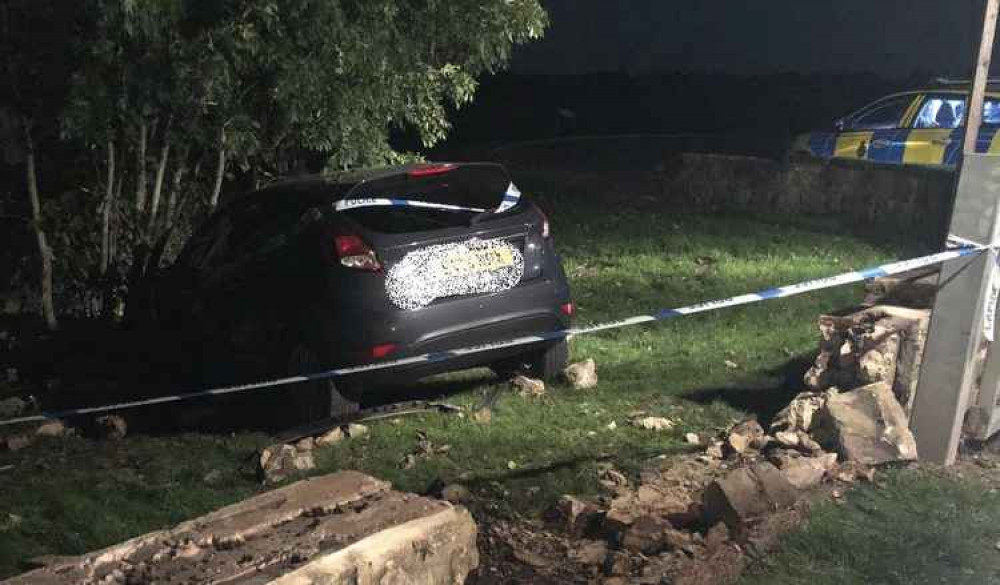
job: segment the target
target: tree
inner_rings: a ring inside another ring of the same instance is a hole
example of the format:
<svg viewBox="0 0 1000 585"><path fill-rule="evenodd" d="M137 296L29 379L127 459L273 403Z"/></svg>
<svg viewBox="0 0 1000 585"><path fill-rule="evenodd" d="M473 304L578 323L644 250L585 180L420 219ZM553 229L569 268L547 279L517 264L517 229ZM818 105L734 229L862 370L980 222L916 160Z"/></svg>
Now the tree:
<svg viewBox="0 0 1000 585"><path fill-rule="evenodd" d="M53 255L46 226L47 220L38 169L39 149L56 136L58 115L66 96L66 80L75 63L73 42L75 29L81 15L78 7L53 0L0 0L0 108L19 128L19 141L24 157L25 188L31 209L31 226L37 243L39 262L39 283L43 316L49 329L58 329L58 323L53 296Z"/></svg>
<svg viewBox="0 0 1000 585"><path fill-rule="evenodd" d="M467 104L475 93L477 77L505 66L515 45L542 36L547 17L537 0L82 0L73 4L82 15L69 44L77 49L73 69L64 73L60 107L46 113L46 125L61 124L64 139L86 153L95 171L80 189L98 198L99 272L104 281L122 265L138 277L147 269L147 252L158 241L191 228L178 220L182 215L195 221L202 212L218 206L227 178L251 172L258 183L301 167L304 160L321 157L333 170L394 162L413 155L394 151L389 140L392 129L412 130L428 148L447 136L449 109ZM21 46L16 61L36 66L37 56ZM27 6L32 0L0 0Z"/></svg>

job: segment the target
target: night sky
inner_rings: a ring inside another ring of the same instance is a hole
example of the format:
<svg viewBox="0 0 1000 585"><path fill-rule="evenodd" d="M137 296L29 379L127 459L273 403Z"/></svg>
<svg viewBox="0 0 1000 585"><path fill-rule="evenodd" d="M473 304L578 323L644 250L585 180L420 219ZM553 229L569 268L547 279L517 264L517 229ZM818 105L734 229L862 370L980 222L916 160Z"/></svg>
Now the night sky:
<svg viewBox="0 0 1000 585"><path fill-rule="evenodd" d="M781 71L816 72L844 72L871 71L888 76L905 76L917 70L938 75L967 76L979 41L984 3L980 0L543 0L552 21L545 38L516 51L513 70L523 73L578 73L624 69L636 72L683 70L714 70L735 73L761 73Z"/></svg>

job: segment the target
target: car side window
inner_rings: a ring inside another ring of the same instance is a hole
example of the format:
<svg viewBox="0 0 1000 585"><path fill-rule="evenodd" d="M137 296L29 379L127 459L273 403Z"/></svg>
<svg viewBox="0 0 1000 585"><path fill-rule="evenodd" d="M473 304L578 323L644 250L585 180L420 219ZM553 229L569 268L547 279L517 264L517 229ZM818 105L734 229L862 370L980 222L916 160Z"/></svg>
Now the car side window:
<svg viewBox="0 0 1000 585"><path fill-rule="evenodd" d="M844 125L844 130L865 130L894 129L899 127L904 114L907 109L912 103L915 96L911 94L887 98L875 103L848 119Z"/></svg>
<svg viewBox="0 0 1000 585"><path fill-rule="evenodd" d="M984 104L984 109L982 121L983 125L995 127L1000 126L1000 100L992 99L987 99Z"/></svg>
<svg viewBox="0 0 1000 585"><path fill-rule="evenodd" d="M913 127L919 129L954 129L963 124L966 104L965 98L952 95L932 95L925 99L913 123Z"/></svg>

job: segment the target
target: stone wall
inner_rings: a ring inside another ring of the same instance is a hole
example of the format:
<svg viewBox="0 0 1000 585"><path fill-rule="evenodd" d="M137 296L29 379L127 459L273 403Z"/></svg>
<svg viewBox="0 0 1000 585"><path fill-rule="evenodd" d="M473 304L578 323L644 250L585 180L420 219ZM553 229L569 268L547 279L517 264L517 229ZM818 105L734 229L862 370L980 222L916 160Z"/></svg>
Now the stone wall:
<svg viewBox="0 0 1000 585"><path fill-rule="evenodd" d="M661 172L660 197L693 210L723 212L748 212L761 214L834 216L866 226L887 227L925 235L922 239L930 245L939 245L945 236L953 199L954 172L946 169L881 165L842 161L797 160L785 163L760 158L703 154L679 154L666 162Z"/></svg>

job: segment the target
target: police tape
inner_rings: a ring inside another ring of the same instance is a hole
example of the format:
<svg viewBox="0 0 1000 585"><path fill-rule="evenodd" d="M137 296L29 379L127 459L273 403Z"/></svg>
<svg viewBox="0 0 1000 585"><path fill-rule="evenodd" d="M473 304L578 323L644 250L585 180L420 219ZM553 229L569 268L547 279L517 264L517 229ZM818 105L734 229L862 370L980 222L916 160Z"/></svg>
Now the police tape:
<svg viewBox="0 0 1000 585"><path fill-rule="evenodd" d="M0 427L18 424L96 414L148 406L179 402L197 398L227 395L268 388L272 388L381 370L431 364L478 353L568 338L655 322L732 307L799 295L819 290L856 283L875 278L898 274L977 254L992 247L962 240L962 247L934 254L775 288L677 308L661 310L655 313L587 326L516 338L504 341L354 366L251 383L155 397L146 399L99 406L48 412L0 421Z"/></svg>
<svg viewBox="0 0 1000 585"><path fill-rule="evenodd" d="M486 213L487 209L401 198L360 197L340 200L335 203L335 210L339 212L368 207L406 207L446 211L463 212ZM497 215L517 205L520 200L521 192L514 184L510 183L504 194L498 207L492 211Z"/></svg>

